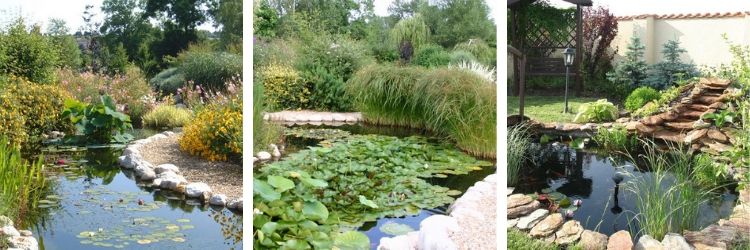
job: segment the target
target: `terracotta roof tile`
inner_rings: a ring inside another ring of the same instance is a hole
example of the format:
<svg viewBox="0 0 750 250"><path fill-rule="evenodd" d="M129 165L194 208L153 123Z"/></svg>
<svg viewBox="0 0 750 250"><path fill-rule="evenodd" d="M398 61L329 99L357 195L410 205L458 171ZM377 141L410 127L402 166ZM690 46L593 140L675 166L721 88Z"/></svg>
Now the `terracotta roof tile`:
<svg viewBox="0 0 750 250"><path fill-rule="evenodd" d="M750 11L740 11L736 12L718 12L712 13L708 12L704 13L690 13L668 14L657 15L655 14L645 14L625 16L621 16L615 17L619 20L642 19L648 17L653 17L656 19L680 19L703 18L717 18L738 17L750 15Z"/></svg>

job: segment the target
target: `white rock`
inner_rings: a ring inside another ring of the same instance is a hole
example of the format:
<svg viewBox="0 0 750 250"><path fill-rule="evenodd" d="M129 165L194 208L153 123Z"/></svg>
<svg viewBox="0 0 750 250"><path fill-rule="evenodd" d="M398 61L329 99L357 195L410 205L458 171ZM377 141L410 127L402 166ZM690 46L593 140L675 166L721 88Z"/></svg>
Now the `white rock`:
<svg viewBox="0 0 750 250"><path fill-rule="evenodd" d="M195 183L191 183L186 186L186 194L188 197L195 198L200 197L202 196L204 192L211 192L211 191L210 187L206 184L201 182L197 182Z"/></svg>
<svg viewBox="0 0 750 250"><path fill-rule="evenodd" d="M137 148L137 147L132 146L129 146L123 151L123 155L127 156L132 155L136 155L140 156L140 152Z"/></svg>
<svg viewBox="0 0 750 250"><path fill-rule="evenodd" d="M519 218L519 220L516 226L518 228L522 230L528 230L530 229L545 217L548 215L549 211L545 209L538 209L526 216Z"/></svg>
<svg viewBox="0 0 750 250"><path fill-rule="evenodd" d="M9 237L21 236L20 232L15 229L12 225L7 225L9 226L0 227L0 235L3 235Z"/></svg>
<svg viewBox="0 0 750 250"><path fill-rule="evenodd" d="M687 242L685 238L679 234L671 233L666 234L661 242L662 246L663 244L664 249L685 250L691 250L692 248Z"/></svg>
<svg viewBox="0 0 750 250"><path fill-rule="evenodd" d="M163 132L162 133L162 134L168 137L175 135L176 134L172 131L165 131Z"/></svg>
<svg viewBox="0 0 750 250"><path fill-rule="evenodd" d="M169 138L166 135L162 134L156 134L149 137L152 141Z"/></svg>
<svg viewBox="0 0 750 250"><path fill-rule="evenodd" d="M263 161L271 159L271 154L267 152L263 151L259 152L257 154L258 159L261 159L259 160Z"/></svg>
<svg viewBox="0 0 750 250"><path fill-rule="evenodd" d="M514 187L508 187L506 191L506 196L510 196L512 193L513 195Z"/></svg>
<svg viewBox="0 0 750 250"><path fill-rule="evenodd" d="M507 228L512 228L516 226L519 220L520 219L516 218L514 219L508 219Z"/></svg>
<svg viewBox="0 0 750 250"><path fill-rule="evenodd" d="M161 178L157 178L152 181L152 185L157 187L161 187L162 180Z"/></svg>
<svg viewBox="0 0 750 250"><path fill-rule="evenodd" d="M450 233L460 230L460 228L456 219L452 217L443 215L433 215L420 222L419 239L417 249L448 250L458 249L457 244L449 237Z"/></svg>
<svg viewBox="0 0 750 250"><path fill-rule="evenodd" d="M9 244L11 248L26 250L38 250L39 246L37 240L33 237L26 237L20 236L18 237L13 237L9 239Z"/></svg>
<svg viewBox="0 0 750 250"><path fill-rule="evenodd" d="M179 168L173 164L162 164L155 167L154 170L157 174L170 171L175 173L179 173Z"/></svg>
<svg viewBox="0 0 750 250"><path fill-rule="evenodd" d="M256 162L260 160L256 157L252 157L253 161L254 164Z"/></svg>
<svg viewBox="0 0 750 250"><path fill-rule="evenodd" d="M150 167L150 163L144 161L137 165L135 169L136 174L140 179L145 180L152 180L156 178L156 174L152 168Z"/></svg>
<svg viewBox="0 0 750 250"><path fill-rule="evenodd" d="M635 245L633 249L636 250L661 250L665 249L660 242L648 235L645 235L641 237Z"/></svg>
<svg viewBox="0 0 750 250"><path fill-rule="evenodd" d="M209 204L214 205L221 206L225 206L227 202L227 198L226 195L220 194L214 194L209 200Z"/></svg>
<svg viewBox="0 0 750 250"><path fill-rule="evenodd" d="M239 198L237 201L236 209L240 211L244 210L243 209L243 205L244 203L242 198Z"/></svg>
<svg viewBox="0 0 750 250"><path fill-rule="evenodd" d="M281 155L281 154L276 144L270 144L269 147L270 151L272 151L272 156L276 158L280 157Z"/></svg>
<svg viewBox="0 0 750 250"><path fill-rule="evenodd" d="M415 242L410 235L416 235L416 231L412 233L405 235L400 235L392 238L386 237L381 238L379 246L376 248L379 250L417 250L416 240ZM418 236L417 237L418 240Z"/></svg>
<svg viewBox="0 0 750 250"><path fill-rule="evenodd" d="M149 138L144 138L146 139L142 139L134 141L133 142L132 144L138 146L139 146L150 143L152 140Z"/></svg>

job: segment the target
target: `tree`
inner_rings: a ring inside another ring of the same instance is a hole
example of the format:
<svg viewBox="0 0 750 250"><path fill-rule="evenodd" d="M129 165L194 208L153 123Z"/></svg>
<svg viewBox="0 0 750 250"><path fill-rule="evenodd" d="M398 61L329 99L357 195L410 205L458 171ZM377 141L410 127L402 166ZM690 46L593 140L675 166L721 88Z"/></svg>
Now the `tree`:
<svg viewBox="0 0 750 250"><path fill-rule="evenodd" d="M255 12L254 26L255 30L255 34L262 37L272 37L276 36L276 32L278 24L278 16L276 12L268 3L264 1L260 5L260 6Z"/></svg>
<svg viewBox="0 0 750 250"><path fill-rule="evenodd" d="M99 30L104 36L104 44L111 50L115 49L118 45L122 45L125 50L129 60L142 64L147 60L153 59L144 57L142 51L146 45L152 42L154 38L154 33L158 33L158 30L151 26L147 18L144 17L145 2L138 0L104 0L101 9L104 15L104 21Z"/></svg>
<svg viewBox="0 0 750 250"><path fill-rule="evenodd" d="M58 59L57 66L62 67L67 67L73 69L79 69L82 65L81 51L75 37L69 34L69 30L64 20L60 19L51 18L48 25L47 34L52 44L58 52Z"/></svg>
<svg viewBox="0 0 750 250"><path fill-rule="evenodd" d="M189 44L198 42L199 36L196 27L202 24L208 20L209 13L208 12L210 0L146 0L144 17L155 18L162 21L163 33L158 42L151 44L151 51L153 55L160 60L160 65L164 66L165 62L161 59L166 56L175 56L181 51L187 48Z"/></svg>
<svg viewBox="0 0 750 250"><path fill-rule="evenodd" d="M489 8L486 4L484 0L438 0L435 5L423 5L419 11L423 16L433 35L433 41L447 48L452 48L455 44L475 38L479 38L491 44L496 44L496 27L490 16Z"/></svg>
<svg viewBox="0 0 750 250"><path fill-rule="evenodd" d="M420 14L415 14L414 16L400 21L396 24L390 32L390 38L394 44L398 47L401 59L408 62L411 59L413 52L423 45L428 43L430 33L428 28Z"/></svg>
<svg viewBox="0 0 750 250"><path fill-rule="evenodd" d="M614 72L607 73L607 78L614 83L619 84L627 85L632 88L639 86L643 83L646 78L647 65L643 58L645 46L641 44L640 39L634 35L628 45L624 60L618 64Z"/></svg>
<svg viewBox="0 0 750 250"><path fill-rule="evenodd" d="M54 81L54 73L55 67L58 62L58 52L50 41L40 33L40 27L35 25L29 29L26 27L24 19L19 17L8 28L5 34L0 37L0 48L2 48L0 59L0 75L13 75L25 78L33 82L40 83L50 83Z"/></svg>
<svg viewBox="0 0 750 250"><path fill-rule="evenodd" d="M394 20L394 23L409 17L411 17L418 12L419 7L427 2L423 0L394 0L388 8L388 13L390 13L390 17Z"/></svg>
<svg viewBox="0 0 750 250"><path fill-rule="evenodd" d="M209 11L215 21L215 27L221 28L220 35L221 46L224 47L235 44L240 44L242 40L243 26L242 6L243 4L242 0L216 0Z"/></svg>
<svg viewBox="0 0 750 250"><path fill-rule="evenodd" d="M610 45L617 34L618 29L616 17L606 8L602 7L596 8L584 8L582 13L583 25L583 52L582 56L584 73L589 80L605 79L607 71L611 69L611 62L614 57L615 52L609 50Z"/></svg>
<svg viewBox="0 0 750 250"><path fill-rule="evenodd" d="M687 52L685 49L679 47L679 40L669 40L664 46L662 53L664 56L664 61L653 65L646 81L647 84L657 89L662 89L674 85L678 80L691 78L700 75L694 64L683 63L680 58L680 54Z"/></svg>
<svg viewBox="0 0 750 250"><path fill-rule="evenodd" d="M82 57L83 65L93 71L98 71L102 65L101 50L101 45L99 41L99 28L101 24L93 21L96 15L92 10L94 5L86 5L82 17L84 24L79 29L79 33L84 41L82 53Z"/></svg>

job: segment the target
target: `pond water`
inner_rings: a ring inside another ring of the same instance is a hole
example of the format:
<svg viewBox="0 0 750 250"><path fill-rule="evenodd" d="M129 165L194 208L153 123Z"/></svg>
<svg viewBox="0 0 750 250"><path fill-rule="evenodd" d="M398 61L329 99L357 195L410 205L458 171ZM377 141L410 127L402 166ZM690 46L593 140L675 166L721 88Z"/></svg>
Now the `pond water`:
<svg viewBox="0 0 750 250"><path fill-rule="evenodd" d="M538 167L528 164L531 170L520 179L519 184L515 189L513 193L547 193L558 192L564 194L571 200L580 199L583 203L574 213L574 219L579 220L584 228L605 234L610 235L620 230L639 231L638 225L633 219L633 215L638 213L634 195L625 189L625 184L636 178L649 178L653 175L647 170L638 168L630 162L616 157L591 151L573 149L567 145L560 143L543 145L542 153L537 157ZM698 224L701 228L706 226L730 215L737 196L731 192L726 191L715 195L713 200L701 205ZM613 179L616 175L623 177L618 187Z"/></svg>
<svg viewBox="0 0 750 250"><path fill-rule="evenodd" d="M187 200L181 195L146 187L136 183L132 172L120 169L115 161L122 151L116 148L101 148L100 149L74 150L63 152L45 152L48 179L51 185L44 199L39 201L36 211L32 211L33 216L28 216L21 227L33 231L40 244L40 249L93 249L112 248L135 249L242 249L242 215L220 207L203 206L197 201ZM138 139L154 133L156 131L137 131Z"/></svg>
<svg viewBox="0 0 750 250"><path fill-rule="evenodd" d="M407 225L415 230L419 230L419 223L423 220L432 215L441 214L446 214L449 204L444 206L420 210L418 215L398 217L389 217L381 218L375 221L367 222L356 230L367 235L370 240L371 249L376 249L382 237L393 237L393 235L388 235L380 230L382 226L393 223ZM337 129L346 131L352 134L375 134L391 136L402 138L417 135L431 138L435 136L429 132L424 130L400 127L391 127L377 126L362 124L357 124L353 125L344 125L332 127L328 126L296 126L293 128L326 129ZM496 172L496 166L493 166L470 172L463 175L448 175L444 178L433 178L426 180L431 184L446 187L452 190L460 190L462 194L477 182L489 175ZM321 140L298 137L291 135L286 137L285 144L285 155L302 150L310 146L316 146ZM459 198L461 194L454 196L454 198ZM437 142L437 138L429 140ZM482 159L493 162L494 160Z"/></svg>

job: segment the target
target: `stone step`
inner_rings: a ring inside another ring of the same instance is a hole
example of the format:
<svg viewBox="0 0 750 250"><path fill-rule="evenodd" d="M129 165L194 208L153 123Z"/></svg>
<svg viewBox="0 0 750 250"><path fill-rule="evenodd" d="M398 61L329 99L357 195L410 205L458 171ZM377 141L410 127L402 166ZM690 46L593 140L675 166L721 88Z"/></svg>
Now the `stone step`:
<svg viewBox="0 0 750 250"><path fill-rule="evenodd" d="M678 131L684 131L693 129L693 122L667 122L663 125L670 129Z"/></svg>
<svg viewBox="0 0 750 250"><path fill-rule="evenodd" d="M685 105L685 107L691 110L694 110L703 112L707 111L710 107L706 105L696 104L691 104L689 105Z"/></svg>
<svg viewBox="0 0 750 250"><path fill-rule="evenodd" d="M652 134L658 131L663 129L662 126L658 125L653 125L637 124L636 126L636 130L639 134L643 134L648 135Z"/></svg>
<svg viewBox="0 0 750 250"><path fill-rule="evenodd" d="M741 240L741 234L733 227L720 226L715 224L707 227L700 231L685 231L684 234L686 241L692 245L697 249L709 249L712 247L722 249L726 249L734 243Z"/></svg>
<svg viewBox="0 0 750 250"><path fill-rule="evenodd" d="M689 119L694 121L700 119L704 112L695 110L691 110L681 113L679 118L685 119Z"/></svg>
<svg viewBox="0 0 750 250"><path fill-rule="evenodd" d="M661 130L654 133L653 132L653 137L659 139L667 141L677 142L681 142L680 143L684 141L685 135L681 133L673 131L667 130Z"/></svg>

